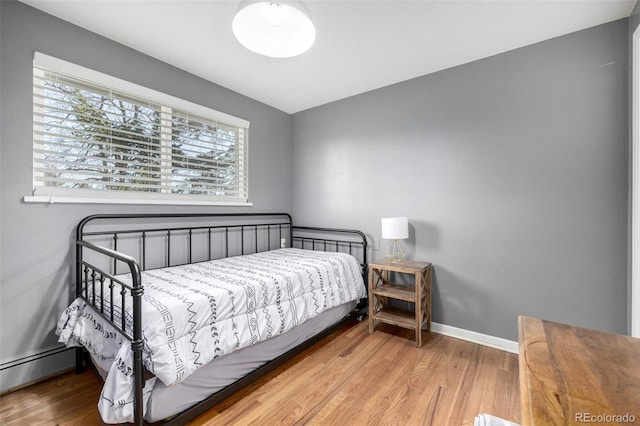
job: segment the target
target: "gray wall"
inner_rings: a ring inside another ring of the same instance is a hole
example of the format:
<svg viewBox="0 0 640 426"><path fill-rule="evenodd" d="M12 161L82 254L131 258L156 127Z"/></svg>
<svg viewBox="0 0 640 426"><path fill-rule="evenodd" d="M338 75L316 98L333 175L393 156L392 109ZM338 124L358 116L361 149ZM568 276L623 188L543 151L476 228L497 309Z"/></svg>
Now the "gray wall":
<svg viewBox="0 0 640 426"><path fill-rule="evenodd" d="M293 123L293 213L299 223L361 228L371 236L375 246L380 239L380 217L407 215L411 223L410 239L404 243L410 257L434 262L433 320L447 325L517 341L517 315L524 314L619 333L627 331L628 79L628 19L624 19L294 114ZM382 240L382 251L374 251L374 257L382 257L387 243Z"/></svg>
<svg viewBox="0 0 640 426"><path fill-rule="evenodd" d="M59 346L53 331L59 314L70 300L71 284L73 231L77 222L86 215L102 212L219 211L291 211L291 116L204 80L20 3L2 0L0 4L1 28L0 71L1 103L1 186L0 339L0 391L29 381L69 366L70 353L49 356L18 366L21 358L38 358L47 351ZM249 195L254 207L233 208L101 205L24 204L21 197L32 194L32 55L36 50L246 119L250 121Z"/></svg>

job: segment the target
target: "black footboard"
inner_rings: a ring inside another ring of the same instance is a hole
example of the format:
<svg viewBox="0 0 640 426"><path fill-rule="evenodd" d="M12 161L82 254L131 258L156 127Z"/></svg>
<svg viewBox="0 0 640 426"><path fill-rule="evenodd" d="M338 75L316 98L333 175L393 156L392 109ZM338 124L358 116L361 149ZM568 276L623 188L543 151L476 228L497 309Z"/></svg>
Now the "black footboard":
<svg viewBox="0 0 640 426"><path fill-rule="evenodd" d="M242 214L164 214L94 215L83 219L77 227L76 244L76 296L81 297L130 341L134 355L135 398L134 415L136 425L143 425L142 392L145 374L142 362L143 339L142 334L141 302L144 290L141 277L141 271L239 255L256 253L284 247L293 247L314 250L347 252L360 261L365 284L367 269L367 238L362 232L354 230L292 226L291 215L284 213ZM170 424L180 424L197 416L322 338L342 323L285 354L171 420ZM366 298L360 302L358 311L351 314L350 321L365 314ZM78 349L76 360L76 372L82 372L82 349ZM119 274L130 274L130 281L122 279ZM133 317L128 317L126 311L130 306Z"/></svg>

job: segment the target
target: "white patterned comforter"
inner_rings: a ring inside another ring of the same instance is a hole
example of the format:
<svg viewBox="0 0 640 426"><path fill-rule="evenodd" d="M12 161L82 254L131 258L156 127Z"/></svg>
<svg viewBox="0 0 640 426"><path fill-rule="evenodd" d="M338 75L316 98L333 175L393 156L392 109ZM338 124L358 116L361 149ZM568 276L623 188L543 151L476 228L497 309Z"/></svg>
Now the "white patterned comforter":
<svg viewBox="0 0 640 426"><path fill-rule="evenodd" d="M283 333L328 309L367 296L358 262L352 256L344 253L324 252L287 248L261 253L142 272L144 291L142 308L145 349L143 356L144 366L156 376L145 384L145 395L151 389L157 378L167 385L179 383L200 367L216 358ZM79 297L62 314L56 329L60 341L69 346L84 345L99 362L103 361L109 370L98 407L105 422L114 423L133 420L133 389L132 356L130 344L123 344L123 337ZM126 303L126 327L131 327L132 304Z"/></svg>

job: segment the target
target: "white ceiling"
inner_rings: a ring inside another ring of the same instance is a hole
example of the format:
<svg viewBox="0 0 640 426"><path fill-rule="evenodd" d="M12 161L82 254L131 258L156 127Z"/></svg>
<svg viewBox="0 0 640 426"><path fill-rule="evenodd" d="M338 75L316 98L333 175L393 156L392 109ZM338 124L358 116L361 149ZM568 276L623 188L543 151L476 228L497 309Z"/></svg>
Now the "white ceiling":
<svg viewBox="0 0 640 426"><path fill-rule="evenodd" d="M365 0L305 0L317 30L316 43L303 55L287 59L270 59L245 50L234 38L230 25L239 1L223 0L20 0L30 5L206 79L286 112L292 113L537 42L629 16L637 0L398 0L377 1Z"/></svg>

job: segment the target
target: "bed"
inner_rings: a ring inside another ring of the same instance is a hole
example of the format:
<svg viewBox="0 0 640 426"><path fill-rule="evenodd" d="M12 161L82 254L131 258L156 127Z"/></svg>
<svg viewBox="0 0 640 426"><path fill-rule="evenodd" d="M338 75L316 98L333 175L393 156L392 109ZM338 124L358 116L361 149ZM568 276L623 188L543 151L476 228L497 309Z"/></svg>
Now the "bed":
<svg viewBox="0 0 640 426"><path fill-rule="evenodd" d="M81 373L84 360L90 360L105 381L97 407L105 423L126 423L163 422L167 424L182 424L199 415L348 322L361 320L366 310L367 241L363 232L353 230L293 226L290 214L284 213L246 214L163 214L93 215L82 220L76 230L76 297L59 319L56 330L61 342L76 347L76 371Z"/></svg>

